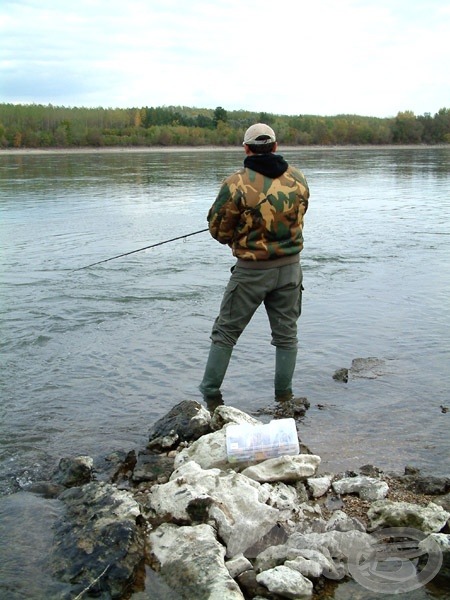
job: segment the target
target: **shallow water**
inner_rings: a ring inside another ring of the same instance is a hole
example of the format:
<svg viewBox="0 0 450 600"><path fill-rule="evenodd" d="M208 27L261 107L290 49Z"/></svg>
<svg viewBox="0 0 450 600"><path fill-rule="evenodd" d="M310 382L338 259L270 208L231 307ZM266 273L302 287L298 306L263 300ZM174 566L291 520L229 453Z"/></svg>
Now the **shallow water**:
<svg viewBox="0 0 450 600"><path fill-rule="evenodd" d="M205 228L207 212L222 178L243 162L240 150L197 151L0 154L1 320L0 494L8 494L49 474L62 456L75 454L104 455L116 449L143 448L148 427L182 399L201 399L197 390L207 356L210 331L234 260L228 251L204 233L85 269L73 270L90 263ZM337 471L372 463L386 470L402 470L407 463L434 474L448 475L450 463L449 417L440 407L450 406L450 276L450 148L329 148L280 151L288 160L303 169L312 190L305 228L305 248L302 254L305 288L295 392L308 398L312 405L300 427L301 440L322 457L322 471ZM225 402L249 412L272 403L274 354L265 313L259 310L235 349L223 388ZM332 380L336 369L351 366L353 358L377 357L382 363L375 378L353 378L346 384Z"/></svg>

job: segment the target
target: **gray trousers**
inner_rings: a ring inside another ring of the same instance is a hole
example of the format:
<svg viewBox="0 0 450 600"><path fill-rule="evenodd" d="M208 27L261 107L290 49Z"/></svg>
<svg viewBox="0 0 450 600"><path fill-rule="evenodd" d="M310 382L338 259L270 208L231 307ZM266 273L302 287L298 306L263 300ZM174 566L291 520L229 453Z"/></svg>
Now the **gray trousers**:
<svg viewBox="0 0 450 600"><path fill-rule="evenodd" d="M301 313L302 291L302 271L299 263L265 269L254 269L235 266L225 291L220 308L220 312L214 323L210 337L213 342L223 346L234 346L258 307L263 303L269 319L272 337L271 343L277 347L293 350L297 348L297 322Z"/></svg>

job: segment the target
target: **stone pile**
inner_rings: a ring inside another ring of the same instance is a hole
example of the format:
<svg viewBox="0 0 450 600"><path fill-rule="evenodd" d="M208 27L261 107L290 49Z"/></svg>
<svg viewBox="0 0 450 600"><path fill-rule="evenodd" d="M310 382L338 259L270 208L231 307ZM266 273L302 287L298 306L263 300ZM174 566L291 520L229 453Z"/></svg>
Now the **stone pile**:
<svg viewBox="0 0 450 600"><path fill-rule="evenodd" d="M63 460L52 484L66 489L58 496L66 505L66 515L56 531L53 567L56 578L71 584L70 598L93 595L103 598L127 598L144 586L146 565L155 571L167 587L167 593L158 597L206 600L309 598L329 580L337 581L354 576L359 557L373 556L375 539L373 533L384 528L409 527L424 533L420 542L427 551L445 557L441 571L447 579L450 548L449 503L450 480L432 478L436 501L423 505L389 500L389 485L375 468L370 475L353 473L336 476L319 472L320 458L304 449L300 454L244 463L230 463L226 449L226 429L231 424L261 424L259 420L233 407L218 406L212 416L200 403L185 401L175 407L151 428L147 448L138 453L118 454L109 457L95 470L89 457ZM347 494L357 497L369 507L364 519L345 513L342 500Z"/></svg>

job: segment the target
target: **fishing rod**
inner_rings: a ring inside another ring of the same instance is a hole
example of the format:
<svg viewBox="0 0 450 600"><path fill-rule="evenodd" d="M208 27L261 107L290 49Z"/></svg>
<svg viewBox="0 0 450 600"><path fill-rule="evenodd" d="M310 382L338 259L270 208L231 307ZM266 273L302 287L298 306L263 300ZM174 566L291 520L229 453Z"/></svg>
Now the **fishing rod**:
<svg viewBox="0 0 450 600"><path fill-rule="evenodd" d="M160 242L153 244L115 256L81 267L73 270L76 271L89 268L94 266L100 264L119 258L126 256L145 250L166 244L177 240L182 239L202 233L208 231L208 228L207 228L173 238Z"/></svg>

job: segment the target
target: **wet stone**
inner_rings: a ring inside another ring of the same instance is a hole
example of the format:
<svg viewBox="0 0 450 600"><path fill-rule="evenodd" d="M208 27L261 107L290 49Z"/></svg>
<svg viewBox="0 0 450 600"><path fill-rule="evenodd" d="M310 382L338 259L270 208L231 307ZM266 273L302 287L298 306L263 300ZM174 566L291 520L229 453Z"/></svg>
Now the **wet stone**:
<svg viewBox="0 0 450 600"><path fill-rule="evenodd" d="M180 441L192 441L211 431L210 423L211 419L210 413L199 402L186 400L176 405L163 417L156 422L149 431L149 442L151 443L158 438L164 438L167 436L178 436Z"/></svg>
<svg viewBox="0 0 450 600"><path fill-rule="evenodd" d="M144 451L138 454L136 465L134 469L132 478L133 482L137 483L145 481L154 481L160 483L168 481L173 470L174 466L174 459L164 455L154 454L150 452Z"/></svg>
<svg viewBox="0 0 450 600"><path fill-rule="evenodd" d="M93 459L88 456L80 456L76 457L67 457L60 460L57 471L54 476L55 482L66 487L78 486L90 482L93 478Z"/></svg>
<svg viewBox="0 0 450 600"><path fill-rule="evenodd" d="M96 595L105 598L119 598L123 597L137 577L139 571L144 568L144 534L141 523L139 506L129 493L117 490L113 485L94 482L81 487L74 487L63 492L58 498L64 503L66 510L64 517L55 524L55 537L50 563L50 568L55 578L63 582L72 584L74 592L79 593L88 590L90 596Z"/></svg>
<svg viewBox="0 0 450 600"><path fill-rule="evenodd" d="M299 419L305 416L306 412L310 407L310 403L306 397L293 397L288 399L275 402L274 404L257 410L252 414L259 415L270 415L276 418L290 418Z"/></svg>
<svg viewBox="0 0 450 600"><path fill-rule="evenodd" d="M333 375L333 379L337 381L340 381L346 383L348 382L349 372L350 371L346 368L343 368L336 370Z"/></svg>
<svg viewBox="0 0 450 600"><path fill-rule="evenodd" d="M415 491L422 494L433 495L442 495L450 491L450 478L443 477L425 476L418 477L412 484L411 487Z"/></svg>

